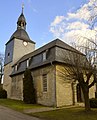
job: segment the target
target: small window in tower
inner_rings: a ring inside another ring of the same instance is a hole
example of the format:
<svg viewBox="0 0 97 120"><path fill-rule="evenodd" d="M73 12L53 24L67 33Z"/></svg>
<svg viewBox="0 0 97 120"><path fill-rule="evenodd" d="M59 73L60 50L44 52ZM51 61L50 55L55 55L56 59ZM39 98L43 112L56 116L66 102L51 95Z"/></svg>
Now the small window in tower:
<svg viewBox="0 0 97 120"><path fill-rule="evenodd" d="M7 57L8 56L9 59L10 53L8 53Z"/></svg>

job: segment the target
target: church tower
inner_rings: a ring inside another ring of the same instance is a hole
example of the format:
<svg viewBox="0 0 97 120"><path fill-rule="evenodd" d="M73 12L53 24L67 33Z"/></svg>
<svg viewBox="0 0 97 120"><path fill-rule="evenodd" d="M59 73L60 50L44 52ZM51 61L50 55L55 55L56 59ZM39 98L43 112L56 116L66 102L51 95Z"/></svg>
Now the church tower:
<svg viewBox="0 0 97 120"><path fill-rule="evenodd" d="M12 35L9 40L6 44L5 55L4 71L4 77L3 88L7 91L8 97L9 98L10 98L11 86L11 80L10 75L12 71L12 65L16 63L20 58L29 53L34 51L35 49L35 42L32 41L26 31L26 23L27 25L26 21L23 11L24 7L22 7L22 11L21 14L18 19L17 24L17 29Z"/></svg>

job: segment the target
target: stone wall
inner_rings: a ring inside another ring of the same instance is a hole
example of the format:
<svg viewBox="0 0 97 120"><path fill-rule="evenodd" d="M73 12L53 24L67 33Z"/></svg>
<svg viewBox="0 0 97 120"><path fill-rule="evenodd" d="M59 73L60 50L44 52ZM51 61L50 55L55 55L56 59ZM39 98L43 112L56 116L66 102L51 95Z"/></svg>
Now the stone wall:
<svg viewBox="0 0 97 120"><path fill-rule="evenodd" d="M55 93L55 66L49 65L51 66L46 66L42 68L40 68L32 72L32 75L34 80L35 86L37 93L37 103L48 106L56 106ZM43 92L43 77L41 77L45 74L47 74L47 92Z"/></svg>
<svg viewBox="0 0 97 120"><path fill-rule="evenodd" d="M95 86L92 86L89 90L89 98L95 98L96 86L96 84L93 85ZM90 80L90 84L93 80L93 75Z"/></svg>
<svg viewBox="0 0 97 120"><path fill-rule="evenodd" d="M35 44L28 42L28 45L26 46L23 45L23 40L20 40L15 38L14 41L14 48L13 53L14 51L13 55L13 59L14 63L18 61L19 59L25 55L34 51L35 49Z"/></svg>
<svg viewBox="0 0 97 120"><path fill-rule="evenodd" d="M62 67L64 66L58 65L56 67L56 95L57 103L57 107L69 105L73 105L74 100L73 102L74 97L73 99L74 96L72 95L74 94L73 91L74 93L73 88L75 86L72 86L72 81L68 80L67 81L64 75L66 74L63 75L60 73L64 72L61 70L65 69Z"/></svg>
<svg viewBox="0 0 97 120"><path fill-rule="evenodd" d="M27 54L34 51L35 49L35 44L28 42L28 45L26 46L23 45L23 40L18 39L14 38L11 42L8 43L6 47L6 51L5 56L6 56L4 70L4 76L3 87L7 92L8 98L12 97L11 96L11 81L12 83L10 75L12 72L12 65L16 62L22 57ZM8 55L9 52L9 57Z"/></svg>
<svg viewBox="0 0 97 120"><path fill-rule="evenodd" d="M34 84L37 94L37 103L40 104L48 106L56 106L55 93L55 66L49 65L51 66L46 66L42 68L38 68L38 69L32 71L32 73ZM11 98L14 99L23 100L23 74L19 75L17 75L13 77L12 77L11 92ZM43 92L43 77L41 77L45 74L47 74L47 92Z"/></svg>
<svg viewBox="0 0 97 120"><path fill-rule="evenodd" d="M67 80L65 76L65 71L66 73L67 67L66 70L64 69L66 66L65 67L62 65L57 65L56 68L56 91L57 105L58 107L61 106L69 105L78 104L77 97L77 91L76 87L78 82L79 81L73 82L73 80ZM95 86L91 86L93 87L89 89L89 98L95 98L96 85L93 85ZM93 80L93 76L92 76L89 82L91 83ZM83 95L81 95L84 102L83 93L80 93Z"/></svg>
<svg viewBox="0 0 97 120"><path fill-rule="evenodd" d="M62 71L64 67L61 65L49 65L47 66L46 66L39 68L36 69L31 72L33 77L34 83L35 88L37 93L37 103L40 104L48 106L52 106L59 107L68 105L72 105L77 103L77 95L76 86L77 84L71 80L68 80L64 77L66 76L60 76L61 69ZM12 81L8 81L8 83L4 83L4 87L5 86L8 84L9 86L7 90L11 96L10 98L14 99L23 100L23 74L19 74L21 75L17 75L13 77L12 76ZM47 74L47 92L43 92L43 75L46 74ZM92 87L90 90L90 98L94 97L95 93L95 87ZM9 66L5 66L7 67ZM5 68L7 69L9 68ZM10 92L11 90L11 94Z"/></svg>
<svg viewBox="0 0 97 120"><path fill-rule="evenodd" d="M11 97L10 98L12 99L23 100L23 74L20 75L12 77L11 88Z"/></svg>
<svg viewBox="0 0 97 120"><path fill-rule="evenodd" d="M12 64L13 63L10 63L5 66L4 67L4 75L3 86L3 90L4 88L7 92L7 97L10 98L11 92L11 77L8 75L10 75L12 71L12 66L11 68Z"/></svg>

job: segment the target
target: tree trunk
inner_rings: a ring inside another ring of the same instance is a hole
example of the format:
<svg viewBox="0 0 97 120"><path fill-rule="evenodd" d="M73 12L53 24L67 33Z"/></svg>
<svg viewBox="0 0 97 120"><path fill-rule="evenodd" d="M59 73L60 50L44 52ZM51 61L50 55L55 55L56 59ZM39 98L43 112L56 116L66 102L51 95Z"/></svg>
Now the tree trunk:
<svg viewBox="0 0 97 120"><path fill-rule="evenodd" d="M86 111L90 111L91 110L90 106L89 97L89 89L87 85L83 85L85 86L82 86L82 88L84 99L85 109Z"/></svg>

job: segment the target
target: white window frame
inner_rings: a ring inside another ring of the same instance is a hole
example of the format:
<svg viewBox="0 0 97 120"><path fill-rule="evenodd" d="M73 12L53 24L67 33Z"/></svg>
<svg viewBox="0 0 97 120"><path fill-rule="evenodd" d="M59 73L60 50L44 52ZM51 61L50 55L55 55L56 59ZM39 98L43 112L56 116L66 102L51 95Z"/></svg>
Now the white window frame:
<svg viewBox="0 0 97 120"><path fill-rule="evenodd" d="M15 67L15 71L19 70L16 68L18 68L16 64Z"/></svg>
<svg viewBox="0 0 97 120"><path fill-rule="evenodd" d="M43 61L47 60L46 59L46 52L47 51L43 52Z"/></svg>
<svg viewBox="0 0 97 120"><path fill-rule="evenodd" d="M27 59L27 63L26 64L28 69L29 65L29 59Z"/></svg>

